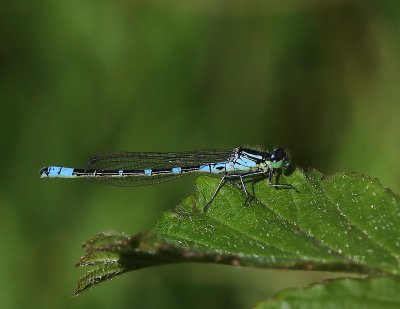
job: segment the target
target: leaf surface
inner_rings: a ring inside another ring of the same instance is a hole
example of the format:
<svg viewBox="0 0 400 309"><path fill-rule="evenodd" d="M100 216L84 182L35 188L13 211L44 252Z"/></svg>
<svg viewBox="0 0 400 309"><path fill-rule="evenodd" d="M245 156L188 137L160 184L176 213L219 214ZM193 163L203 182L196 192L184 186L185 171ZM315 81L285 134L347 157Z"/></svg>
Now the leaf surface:
<svg viewBox="0 0 400 309"><path fill-rule="evenodd" d="M207 213L203 213L202 209L217 188L220 179L203 176L196 179L197 193L183 200L175 209L165 212L152 231L130 237L116 232L101 233L85 244L86 254L78 261L78 266L95 266L79 282L76 293L91 287L97 283L134 269L170 263L193 262L219 263L270 268L321 270L364 273L369 274L383 273L399 275L400 235L400 198L384 187L377 180L355 173L340 173L327 177L316 171L303 172L297 169L292 175L280 178L279 183L291 183L296 189L278 189L268 186L265 180L247 183L248 190L256 196L248 204L241 189L232 185L224 185Z"/></svg>
<svg viewBox="0 0 400 309"><path fill-rule="evenodd" d="M286 308L299 309L328 308L333 309L338 308L347 308L378 309L382 308L391 309L400 308L400 278L384 277L382 278L354 279L346 278L328 281L321 284L315 284L307 288L299 289L291 289L285 290L279 293L272 299L258 304L254 309L271 309Z"/></svg>

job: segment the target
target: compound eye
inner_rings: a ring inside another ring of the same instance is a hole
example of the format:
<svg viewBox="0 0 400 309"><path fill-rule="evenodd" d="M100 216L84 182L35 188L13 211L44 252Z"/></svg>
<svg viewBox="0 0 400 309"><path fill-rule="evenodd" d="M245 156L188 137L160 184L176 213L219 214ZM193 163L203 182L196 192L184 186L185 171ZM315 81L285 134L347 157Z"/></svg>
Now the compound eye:
<svg viewBox="0 0 400 309"><path fill-rule="evenodd" d="M283 147L279 147L274 149L272 154L271 159L276 162L277 161L279 161L285 158L286 157L286 153Z"/></svg>

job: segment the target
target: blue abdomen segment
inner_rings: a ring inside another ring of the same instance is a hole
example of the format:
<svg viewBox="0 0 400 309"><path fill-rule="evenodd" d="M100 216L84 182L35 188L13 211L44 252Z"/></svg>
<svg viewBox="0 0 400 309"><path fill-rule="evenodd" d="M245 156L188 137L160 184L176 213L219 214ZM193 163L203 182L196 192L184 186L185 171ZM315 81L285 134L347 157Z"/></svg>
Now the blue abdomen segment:
<svg viewBox="0 0 400 309"><path fill-rule="evenodd" d="M199 172L210 173L215 173L217 174L226 172L226 167L228 163L229 162L219 162L221 163L209 164L205 164L200 166L198 170Z"/></svg>
<svg viewBox="0 0 400 309"><path fill-rule="evenodd" d="M75 168L64 167L51 166L43 168L40 172L40 177L43 178L49 177L50 178L68 178L77 177L75 173L74 172Z"/></svg>
<svg viewBox="0 0 400 309"><path fill-rule="evenodd" d="M256 162L250 159L244 157L240 157L233 161L229 161L202 165L199 168L199 172L219 174L222 173L232 173L237 172L242 173L249 172L255 170L259 167Z"/></svg>
<svg viewBox="0 0 400 309"><path fill-rule="evenodd" d="M233 172L235 171L235 164L232 162L226 161L228 162L222 162L211 164L205 164L200 166L198 170L200 172L217 174Z"/></svg>
<svg viewBox="0 0 400 309"><path fill-rule="evenodd" d="M234 170L237 171L247 172L252 170L257 169L258 166L256 162L248 158L241 156L239 156L236 160L234 164Z"/></svg>
<svg viewBox="0 0 400 309"><path fill-rule="evenodd" d="M182 168L180 167L175 167L171 169L171 172L174 174L181 174L182 172Z"/></svg>

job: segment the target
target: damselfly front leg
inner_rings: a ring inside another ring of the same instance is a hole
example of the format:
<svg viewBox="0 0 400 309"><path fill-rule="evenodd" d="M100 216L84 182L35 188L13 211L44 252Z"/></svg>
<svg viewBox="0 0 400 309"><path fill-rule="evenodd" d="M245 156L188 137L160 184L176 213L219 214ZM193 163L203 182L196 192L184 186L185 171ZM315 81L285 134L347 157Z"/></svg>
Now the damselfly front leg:
<svg viewBox="0 0 400 309"><path fill-rule="evenodd" d="M273 170L272 168L267 171L268 176L269 184L271 187L286 189L294 189L297 193L297 190L293 185L289 184L274 184L272 180L274 172L274 168Z"/></svg>

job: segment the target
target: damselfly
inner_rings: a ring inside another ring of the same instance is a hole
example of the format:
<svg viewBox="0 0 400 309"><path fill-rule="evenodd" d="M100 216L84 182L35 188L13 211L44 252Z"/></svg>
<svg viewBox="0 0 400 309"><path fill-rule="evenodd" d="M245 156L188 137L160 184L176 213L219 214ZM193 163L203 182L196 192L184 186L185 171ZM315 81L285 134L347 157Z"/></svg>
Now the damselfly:
<svg viewBox="0 0 400 309"><path fill-rule="evenodd" d="M204 207L205 213L226 181L235 182L242 188L247 198L249 194L244 183L244 179L252 179L258 176L267 176L270 186L282 188L295 188L291 185L273 183L273 177L275 170L286 168L289 164L288 156L284 148L280 147L276 148L271 152L240 147L229 151L214 150L171 153L145 152L125 152L97 155L90 158L86 169L53 166L45 167L40 170L40 177L45 178L91 178L107 184L119 186L139 186L159 183L174 179L180 176L191 173L207 173L222 176L221 180L211 199Z"/></svg>

